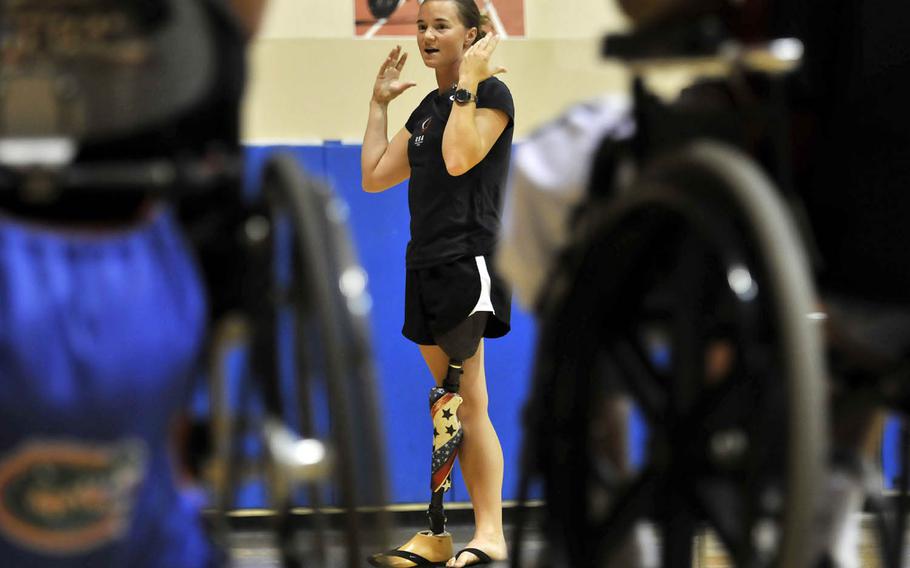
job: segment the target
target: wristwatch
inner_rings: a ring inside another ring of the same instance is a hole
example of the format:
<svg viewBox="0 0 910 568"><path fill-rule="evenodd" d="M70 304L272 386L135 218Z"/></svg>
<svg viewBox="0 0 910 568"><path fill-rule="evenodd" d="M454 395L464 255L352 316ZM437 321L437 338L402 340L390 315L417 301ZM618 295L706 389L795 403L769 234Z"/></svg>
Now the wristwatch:
<svg viewBox="0 0 910 568"><path fill-rule="evenodd" d="M466 89L457 89L454 93L449 99L459 104L465 104L470 102L474 102L476 104L478 100L476 95L470 91Z"/></svg>

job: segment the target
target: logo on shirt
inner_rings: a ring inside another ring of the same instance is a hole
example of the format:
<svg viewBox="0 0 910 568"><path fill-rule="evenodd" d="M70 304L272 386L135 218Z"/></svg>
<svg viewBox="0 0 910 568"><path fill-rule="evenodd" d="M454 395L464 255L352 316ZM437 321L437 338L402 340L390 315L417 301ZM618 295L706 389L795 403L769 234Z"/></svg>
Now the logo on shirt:
<svg viewBox="0 0 910 568"><path fill-rule="evenodd" d="M38 441L27 444L0 460L0 531L9 539L24 547L48 554L64 555L82 553L102 546L122 536L128 528L136 489L143 480L146 462L145 444L138 440L127 440L108 446L77 442Z"/></svg>
<svg viewBox="0 0 910 568"><path fill-rule="evenodd" d="M421 123L420 130L420 134L414 138L414 145L419 148L423 143L425 139L425 133L429 127L432 122L432 117L428 117Z"/></svg>

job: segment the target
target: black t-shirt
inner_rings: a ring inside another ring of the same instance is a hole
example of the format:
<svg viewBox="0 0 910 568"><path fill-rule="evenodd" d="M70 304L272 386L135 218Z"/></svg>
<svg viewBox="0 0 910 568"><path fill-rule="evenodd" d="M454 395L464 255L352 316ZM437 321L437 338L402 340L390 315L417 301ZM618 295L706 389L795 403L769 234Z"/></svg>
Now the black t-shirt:
<svg viewBox="0 0 910 568"><path fill-rule="evenodd" d="M777 0L779 35L796 35L807 45L804 65L795 82L795 108L816 123L799 184L824 265L820 276L824 287L874 299L910 302L910 3L906 0Z"/></svg>
<svg viewBox="0 0 910 568"><path fill-rule="evenodd" d="M427 95L411 115L404 127L411 133L408 148L410 166L409 199L411 240L407 247L406 263L408 268L420 268L448 262L464 256L486 255L492 253L500 224L502 194L506 181L510 158L514 125L514 106L510 90L499 79L492 77L479 84L477 95L477 107L501 110L509 116L509 124L482 161L464 175L453 177L447 172L442 153L443 134L452 108L451 93L439 94L437 89Z"/></svg>

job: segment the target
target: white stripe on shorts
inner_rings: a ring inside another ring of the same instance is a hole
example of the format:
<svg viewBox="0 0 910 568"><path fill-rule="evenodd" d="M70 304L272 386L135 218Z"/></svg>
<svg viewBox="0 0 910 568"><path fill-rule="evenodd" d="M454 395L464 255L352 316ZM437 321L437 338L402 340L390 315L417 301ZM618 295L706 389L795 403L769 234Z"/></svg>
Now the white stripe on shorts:
<svg viewBox="0 0 910 568"><path fill-rule="evenodd" d="M491 278L489 274L485 260L483 256L475 256L481 282L481 289L478 301L470 315L480 312L490 312L495 314L491 299Z"/></svg>

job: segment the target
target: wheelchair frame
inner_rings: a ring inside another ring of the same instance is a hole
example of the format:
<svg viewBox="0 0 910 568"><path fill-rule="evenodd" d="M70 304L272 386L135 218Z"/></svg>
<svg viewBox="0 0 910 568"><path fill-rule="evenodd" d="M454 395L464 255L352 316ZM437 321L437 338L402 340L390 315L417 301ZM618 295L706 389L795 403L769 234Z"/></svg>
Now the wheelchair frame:
<svg viewBox="0 0 910 568"><path fill-rule="evenodd" d="M655 36L608 38L607 54L626 59L636 71L654 60L671 61L685 48L705 66L719 68L734 95L749 95L744 72L760 71L770 78L771 104L736 108L740 114L694 107L677 111L649 93L640 77L635 80L633 94L637 133L629 144L605 149L621 156L612 162L595 164L590 194L541 308L543 326L536 361L534 395L528 405L522 495L526 497L531 476L542 477L555 535L551 561L573 566L602 566L631 561L627 540L634 522L650 517L662 533L662 566L692 566L693 540L704 524L715 530L738 566L808 566L812 553L808 531L818 505L819 482L824 476L827 449L824 367L808 254L792 211L784 138L777 122L780 88L773 76L794 66L775 55L774 48L737 50L732 58L716 56L725 40L712 25L694 25L663 37L671 43L654 50ZM597 409L590 402L598 390L629 393L651 424L650 461L630 483L622 464L610 463L593 440ZM667 300L672 312L662 343L671 355L669 369L659 369L646 341L636 339L631 326L652 308L635 302L661 303L660 293L687 297ZM742 150L754 144L753 128L740 127L745 115L748 127L764 125L766 160L779 183L778 188ZM705 358L713 346L726 344L735 355L720 379L711 379ZM750 402L765 412L784 406L778 424L746 419ZM638 173L630 184L617 186L617 173L632 164ZM656 256L672 268L664 276L647 255ZM520 536L513 547L513 566L521 566ZM655 244L673 234L690 248L675 243ZM657 299L637 296L657 288ZM734 408L719 419L724 403ZM659 291L663 277L675 281ZM768 437L785 449L776 453ZM569 331L582 324L586 331Z"/></svg>

